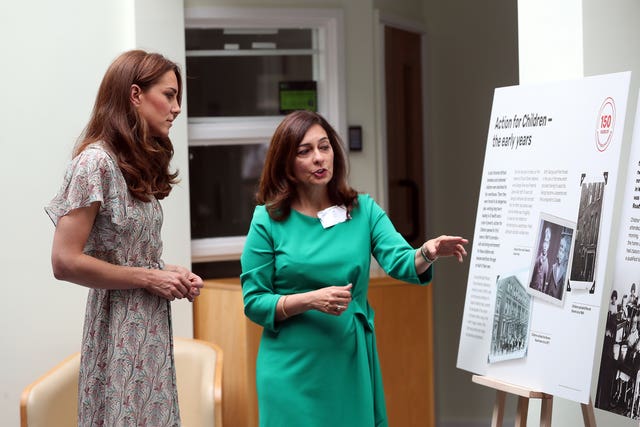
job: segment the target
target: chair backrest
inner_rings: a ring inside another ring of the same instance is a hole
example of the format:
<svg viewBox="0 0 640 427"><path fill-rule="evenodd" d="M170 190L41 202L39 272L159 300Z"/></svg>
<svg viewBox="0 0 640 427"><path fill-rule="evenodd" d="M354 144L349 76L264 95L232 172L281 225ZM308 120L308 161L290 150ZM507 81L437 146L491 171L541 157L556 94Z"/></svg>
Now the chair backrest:
<svg viewBox="0 0 640 427"><path fill-rule="evenodd" d="M216 345L206 341L175 337L174 342L174 355L176 367L177 384L182 427L213 426L222 427L222 372L223 354L221 349Z"/></svg>
<svg viewBox="0 0 640 427"><path fill-rule="evenodd" d="M80 353L76 353L66 359L46 374L27 387L22 393L20 407L21 427L68 427L77 425L77 410L78 382L80 359Z"/></svg>
<svg viewBox="0 0 640 427"><path fill-rule="evenodd" d="M211 426L222 427L222 350L216 345L205 341L175 337L174 342L174 352L178 393L182 427ZM80 359L80 353L75 353L23 390L20 406L21 427L68 427L77 425L78 382Z"/></svg>

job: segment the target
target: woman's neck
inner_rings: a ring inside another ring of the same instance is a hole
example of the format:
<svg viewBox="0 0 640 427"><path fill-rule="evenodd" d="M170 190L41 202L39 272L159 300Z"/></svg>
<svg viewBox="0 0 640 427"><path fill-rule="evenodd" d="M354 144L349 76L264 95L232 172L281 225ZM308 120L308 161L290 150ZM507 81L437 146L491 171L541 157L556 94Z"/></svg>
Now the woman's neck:
<svg viewBox="0 0 640 427"><path fill-rule="evenodd" d="M330 207L332 204L329 198L326 187L322 187L316 191L305 189L298 189L298 197L292 203L292 208L299 212L309 216L316 216L318 212Z"/></svg>

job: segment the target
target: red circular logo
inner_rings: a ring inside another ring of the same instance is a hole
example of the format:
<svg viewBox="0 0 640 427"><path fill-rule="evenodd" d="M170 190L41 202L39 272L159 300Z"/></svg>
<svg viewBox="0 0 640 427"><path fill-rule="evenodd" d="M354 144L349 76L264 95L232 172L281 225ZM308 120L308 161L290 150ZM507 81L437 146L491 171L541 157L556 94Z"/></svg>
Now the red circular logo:
<svg viewBox="0 0 640 427"><path fill-rule="evenodd" d="M607 97L602 104L597 118L596 129L596 143L597 149L601 152L605 151L608 147L612 138L615 125L615 119L616 113L614 100L610 97Z"/></svg>

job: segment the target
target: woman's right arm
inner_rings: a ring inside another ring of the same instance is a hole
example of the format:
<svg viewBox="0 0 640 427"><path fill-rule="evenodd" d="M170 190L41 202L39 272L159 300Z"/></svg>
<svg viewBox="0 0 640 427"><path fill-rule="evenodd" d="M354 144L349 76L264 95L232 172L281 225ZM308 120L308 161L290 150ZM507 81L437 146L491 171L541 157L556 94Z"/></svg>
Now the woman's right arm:
<svg viewBox="0 0 640 427"><path fill-rule="evenodd" d="M275 292L274 288L276 257L274 246L271 222L264 207L258 206L254 213L241 258L242 270L241 278L245 310L245 314L254 322L272 331L277 329L276 323L298 314L311 310L316 310L333 315L340 315L347 307L351 301L351 284L344 286L331 286L303 293L281 294Z"/></svg>
<svg viewBox="0 0 640 427"><path fill-rule="evenodd" d="M118 266L87 255L83 251L99 210L100 202L95 202L88 206L71 210L69 213L59 218L54 235L52 253L52 264L54 276L58 279L93 288L106 289L128 289L143 288L152 293L169 300L180 299L189 295L190 284L189 279L179 272L138 267Z"/></svg>
<svg viewBox="0 0 640 427"><path fill-rule="evenodd" d="M280 297L277 303L276 310L276 321L282 321L288 318L310 310L316 310L328 314L337 316L346 310L352 299L351 293L352 283L344 286L329 286L312 291L302 293L285 295Z"/></svg>

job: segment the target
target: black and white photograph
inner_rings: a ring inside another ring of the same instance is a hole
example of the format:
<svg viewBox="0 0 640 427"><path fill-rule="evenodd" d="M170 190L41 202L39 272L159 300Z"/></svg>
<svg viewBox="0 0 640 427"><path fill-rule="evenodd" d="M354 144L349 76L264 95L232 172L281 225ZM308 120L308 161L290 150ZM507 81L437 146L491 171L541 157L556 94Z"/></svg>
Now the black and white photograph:
<svg viewBox="0 0 640 427"><path fill-rule="evenodd" d="M640 386L638 375L640 368L640 321L636 282L614 287L610 295L600 368L595 404L597 408L635 419L640 419Z"/></svg>
<svg viewBox="0 0 640 427"><path fill-rule="evenodd" d="M567 282L570 256L575 227L576 223L541 212L539 221L535 244L533 247L529 278L528 292L535 297L559 305L563 303Z"/></svg>
<svg viewBox="0 0 640 427"><path fill-rule="evenodd" d="M514 274L504 278L497 278L496 296L490 352L488 358L488 363L493 363L508 360L519 359L525 357L527 353L532 299L518 278Z"/></svg>
<svg viewBox="0 0 640 427"><path fill-rule="evenodd" d="M598 248L603 201L608 174L605 173L593 180L587 180L583 173L580 185L581 189L576 232L571 271L567 291L571 291L575 289L586 290L593 294L595 290L595 283L594 279L597 260Z"/></svg>

